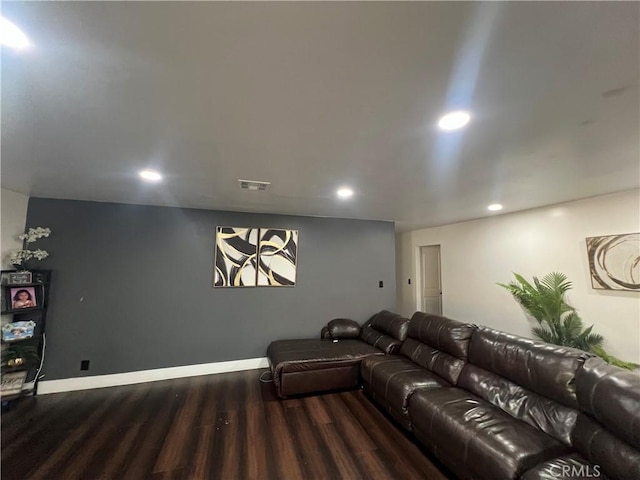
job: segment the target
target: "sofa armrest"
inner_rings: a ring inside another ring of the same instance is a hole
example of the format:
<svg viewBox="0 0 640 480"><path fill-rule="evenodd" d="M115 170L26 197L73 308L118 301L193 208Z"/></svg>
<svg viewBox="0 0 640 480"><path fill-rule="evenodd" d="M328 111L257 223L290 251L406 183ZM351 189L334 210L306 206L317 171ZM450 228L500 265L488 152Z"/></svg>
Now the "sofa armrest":
<svg viewBox="0 0 640 480"><path fill-rule="evenodd" d="M353 320L349 319L339 318L330 321L321 331L321 338L326 339L341 339L358 338L360 334L361 328L359 324Z"/></svg>

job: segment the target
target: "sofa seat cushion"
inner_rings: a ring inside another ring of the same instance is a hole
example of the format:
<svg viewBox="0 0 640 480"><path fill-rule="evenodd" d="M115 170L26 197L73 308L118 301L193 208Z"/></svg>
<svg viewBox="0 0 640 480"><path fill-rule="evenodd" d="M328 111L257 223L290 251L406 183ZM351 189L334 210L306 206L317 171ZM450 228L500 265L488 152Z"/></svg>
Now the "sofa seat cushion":
<svg viewBox="0 0 640 480"><path fill-rule="evenodd" d="M319 339L299 339L297 340L280 340L272 342L267 349L267 354L272 374L274 385L279 396L283 396L339 388L356 387L358 382L359 363L368 356L375 355L385 355L382 351L360 340L352 339L335 341ZM285 386L287 379L291 385Z"/></svg>
<svg viewBox="0 0 640 480"><path fill-rule="evenodd" d="M348 339L335 341L320 339L298 339L296 340L280 340L271 342L267 349L267 357L272 365L279 365L284 372L318 368L318 364L354 360L360 360L369 355L383 355L382 351L357 339Z"/></svg>
<svg viewBox="0 0 640 480"><path fill-rule="evenodd" d="M546 461L538 465L525 473L520 480L592 480L596 478L599 480L607 480L607 477L603 475L600 466L591 464L578 454L569 454Z"/></svg>
<svg viewBox="0 0 640 480"><path fill-rule="evenodd" d="M367 357L361 364L361 378L366 392L378 403L388 410L390 414L406 428L410 430L411 426L407 408L409 399L413 393L419 389L429 389L450 386L444 379L403 357L389 356Z"/></svg>
<svg viewBox="0 0 640 480"><path fill-rule="evenodd" d="M459 458L458 465L450 465L459 476L468 478L494 480L517 479L524 472L544 461L558 456L566 452L566 447L551 437L527 424L514 418L476 396L458 388L443 388L435 390L419 390L412 395L409 402L409 412L415 435L438 456L444 458Z"/></svg>

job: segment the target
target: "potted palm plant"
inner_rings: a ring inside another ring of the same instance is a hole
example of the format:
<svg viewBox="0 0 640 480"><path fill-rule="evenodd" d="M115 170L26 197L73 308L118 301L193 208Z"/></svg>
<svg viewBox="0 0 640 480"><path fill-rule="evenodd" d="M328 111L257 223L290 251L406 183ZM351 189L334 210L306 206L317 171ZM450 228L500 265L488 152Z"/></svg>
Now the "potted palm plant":
<svg viewBox="0 0 640 480"><path fill-rule="evenodd" d="M533 282L529 282L521 275L514 273L515 280L507 284L499 283L497 284L509 291L528 313L537 321L538 325L532 329L533 333L542 340L549 343L576 348L594 353L613 365L628 369L637 368L637 364L621 360L607 353L603 347L604 339L602 335L593 332L593 324L586 329L576 309L567 303L565 296L566 292L572 288L572 284L564 274L557 272L552 272L539 279L533 276Z"/></svg>

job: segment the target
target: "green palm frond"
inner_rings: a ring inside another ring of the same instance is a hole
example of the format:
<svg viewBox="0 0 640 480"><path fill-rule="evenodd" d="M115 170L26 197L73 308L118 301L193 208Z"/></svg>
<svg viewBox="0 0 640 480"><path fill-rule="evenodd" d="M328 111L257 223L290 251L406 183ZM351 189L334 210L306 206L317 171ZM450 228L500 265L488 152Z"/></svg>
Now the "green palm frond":
<svg viewBox="0 0 640 480"><path fill-rule="evenodd" d="M580 339L584 329L582 321L576 311L572 311L563 318L561 331L563 338L568 346L579 348ZM592 327L590 327L588 332L584 331L588 334Z"/></svg>
<svg viewBox="0 0 640 480"><path fill-rule="evenodd" d="M560 295L564 295L567 291L573 288L572 284L564 274L557 272L553 272L546 275L542 278L541 284L550 291L552 291Z"/></svg>
<svg viewBox="0 0 640 480"><path fill-rule="evenodd" d="M626 368L634 368L635 364L625 362L610 355L603 349L604 337L596 333L592 333L593 326L585 328L581 319L575 308L568 304L565 298L565 294L574 287L565 275L559 272L551 272L540 279L534 276L531 283L520 274L514 273L515 279L507 284L499 283L497 284L506 289L526 311L530 315L537 321L538 325L532 331L539 338L548 343L576 348L595 353L609 363Z"/></svg>
<svg viewBox="0 0 640 480"><path fill-rule="evenodd" d="M530 315L540 323L545 318L545 311L543 307L543 300L538 289L529 283L525 278L518 274L514 273L516 281L512 281L508 284L498 284L508 290Z"/></svg>
<svg viewBox="0 0 640 480"><path fill-rule="evenodd" d="M627 362L620 359L607 353L602 347L595 347L592 352L604 359L608 363L617 366L621 368L632 370L640 367L640 365L631 362Z"/></svg>
<svg viewBox="0 0 640 480"><path fill-rule="evenodd" d="M557 340L553 332L543 327L534 327L532 330L537 337L546 342L556 344Z"/></svg>
<svg viewBox="0 0 640 480"><path fill-rule="evenodd" d="M604 337L599 334L591 334L584 337L583 344L578 348L595 353L594 349L601 348L604 342Z"/></svg>

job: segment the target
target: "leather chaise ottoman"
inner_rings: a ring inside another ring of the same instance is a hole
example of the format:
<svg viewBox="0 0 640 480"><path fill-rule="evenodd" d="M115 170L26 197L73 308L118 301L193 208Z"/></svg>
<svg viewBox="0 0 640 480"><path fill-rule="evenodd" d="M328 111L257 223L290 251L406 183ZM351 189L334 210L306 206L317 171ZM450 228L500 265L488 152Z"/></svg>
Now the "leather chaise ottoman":
<svg viewBox="0 0 640 480"><path fill-rule="evenodd" d="M279 397L324 391L359 387L360 365L363 359L397 352L406 337L409 320L394 313L384 310L370 318L362 327L355 321L348 319L333 319L321 330L321 339L276 340L267 347L267 355L275 388Z"/></svg>
<svg viewBox="0 0 640 480"><path fill-rule="evenodd" d="M317 339L300 339L296 340L280 340L272 342L267 349L267 354L277 395L282 398L292 395L358 387L360 364L363 359L372 355L384 355L384 352L362 341L351 339L337 341Z"/></svg>

